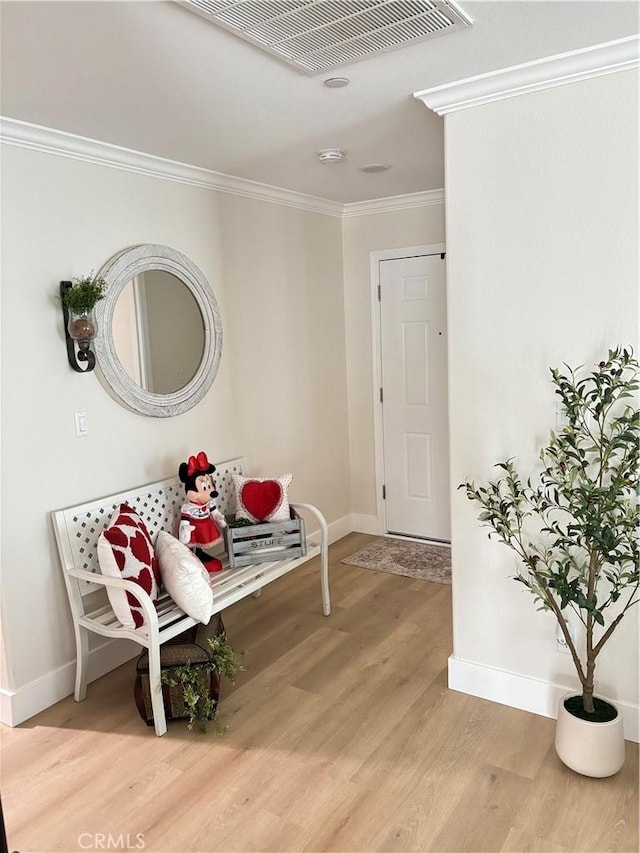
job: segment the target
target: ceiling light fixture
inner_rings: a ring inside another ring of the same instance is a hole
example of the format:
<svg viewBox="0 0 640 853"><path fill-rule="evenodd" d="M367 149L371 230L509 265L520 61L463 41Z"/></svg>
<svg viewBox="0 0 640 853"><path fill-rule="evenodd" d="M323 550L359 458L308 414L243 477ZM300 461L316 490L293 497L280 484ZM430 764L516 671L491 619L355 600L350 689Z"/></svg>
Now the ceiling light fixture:
<svg viewBox="0 0 640 853"><path fill-rule="evenodd" d="M343 77L332 77L323 81L323 85L328 88L335 88L333 89L342 88L348 86L350 82L349 78Z"/></svg>
<svg viewBox="0 0 640 853"><path fill-rule="evenodd" d="M391 164L378 163L372 163L359 167L359 171L369 174L373 174L383 172L388 170L391 168Z"/></svg>
<svg viewBox="0 0 640 853"><path fill-rule="evenodd" d="M320 150L317 155L321 163L327 164L340 162L345 159L345 154L342 150L335 148L331 148Z"/></svg>

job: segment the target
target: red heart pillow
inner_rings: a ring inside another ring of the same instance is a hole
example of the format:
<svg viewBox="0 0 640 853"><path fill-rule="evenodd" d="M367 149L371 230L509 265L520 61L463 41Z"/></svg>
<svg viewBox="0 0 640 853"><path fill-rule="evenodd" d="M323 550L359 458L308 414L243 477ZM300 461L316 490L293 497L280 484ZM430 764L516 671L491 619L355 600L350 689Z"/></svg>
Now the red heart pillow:
<svg viewBox="0 0 640 853"><path fill-rule="evenodd" d="M287 474L269 479L251 478L233 474L236 498L236 518L247 520L251 522L278 522L290 520L290 509L287 492L288 487L292 479L292 474Z"/></svg>
<svg viewBox="0 0 640 853"><path fill-rule="evenodd" d="M271 515L282 499L282 490L280 484L275 480L266 480L260 481L254 480L250 480L242 486L240 493L242 502L248 512L260 521L263 521Z"/></svg>

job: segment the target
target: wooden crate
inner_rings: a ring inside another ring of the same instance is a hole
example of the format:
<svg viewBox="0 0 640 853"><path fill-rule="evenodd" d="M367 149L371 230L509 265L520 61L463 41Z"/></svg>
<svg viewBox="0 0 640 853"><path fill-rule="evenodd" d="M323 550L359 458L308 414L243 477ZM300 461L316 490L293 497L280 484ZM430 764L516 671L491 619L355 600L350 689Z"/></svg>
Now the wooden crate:
<svg viewBox="0 0 640 853"><path fill-rule="evenodd" d="M234 526L235 516L228 517L228 525L223 531L226 550L231 568L239 567L262 562L272 562L306 556L307 552L304 519L291 507L289 521L281 522Z"/></svg>

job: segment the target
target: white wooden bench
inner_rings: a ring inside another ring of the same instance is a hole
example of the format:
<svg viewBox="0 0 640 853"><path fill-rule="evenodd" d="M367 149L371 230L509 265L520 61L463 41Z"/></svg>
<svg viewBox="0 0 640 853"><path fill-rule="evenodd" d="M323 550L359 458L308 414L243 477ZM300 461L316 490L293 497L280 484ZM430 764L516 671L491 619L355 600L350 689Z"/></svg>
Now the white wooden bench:
<svg viewBox="0 0 640 853"><path fill-rule="evenodd" d="M149 650L149 674L156 735L164 735L167 729L161 690L160 646L198 623L180 609L163 590L155 603L134 581L104 576L100 573L97 556L98 536L107 527L116 508L123 502L134 508L145 522L153 539L161 529L176 535L181 505L185 499L184 484L174 477L94 501L52 512L52 519L72 615L77 651L76 674L74 698L79 702L85 699L87 691L88 632L107 637L133 640ZM223 558L223 570L215 575L213 583L214 614L249 595L257 595L263 587L313 558L320 556L320 576L323 614L328 617L330 610L328 571L328 532L326 520L320 511L310 504L290 503L299 512L308 513L318 527L318 535L306 535L307 551L305 556L230 569ZM90 609L85 606L88 594L107 586L118 587L132 594L140 604L144 617L143 625L135 629L125 628L116 617L108 600ZM219 495L216 502L224 514L235 512L233 473L246 475L245 459L239 458L216 465L214 477Z"/></svg>

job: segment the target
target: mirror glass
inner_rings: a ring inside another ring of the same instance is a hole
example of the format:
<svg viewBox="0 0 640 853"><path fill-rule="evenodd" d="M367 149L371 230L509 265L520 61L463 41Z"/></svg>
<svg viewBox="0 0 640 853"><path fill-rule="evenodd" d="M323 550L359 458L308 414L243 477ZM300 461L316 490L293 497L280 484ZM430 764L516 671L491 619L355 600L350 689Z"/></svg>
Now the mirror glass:
<svg viewBox="0 0 640 853"><path fill-rule="evenodd" d="M204 347L204 328L202 316L195 298L187 286L176 276L161 270L145 270L125 284L116 301L113 314L112 329L115 351L122 366L132 380L143 389L158 394L171 394L184 387L193 378L202 359Z"/></svg>
<svg viewBox="0 0 640 853"><path fill-rule="evenodd" d="M156 417L170 417L186 412L202 400L214 381L220 362L222 346L222 321L216 298L205 276L190 259L175 249L157 244L144 244L126 249L116 254L97 274L107 282L105 297L96 304L98 334L95 340L96 374L109 393L125 407L135 412Z"/></svg>

